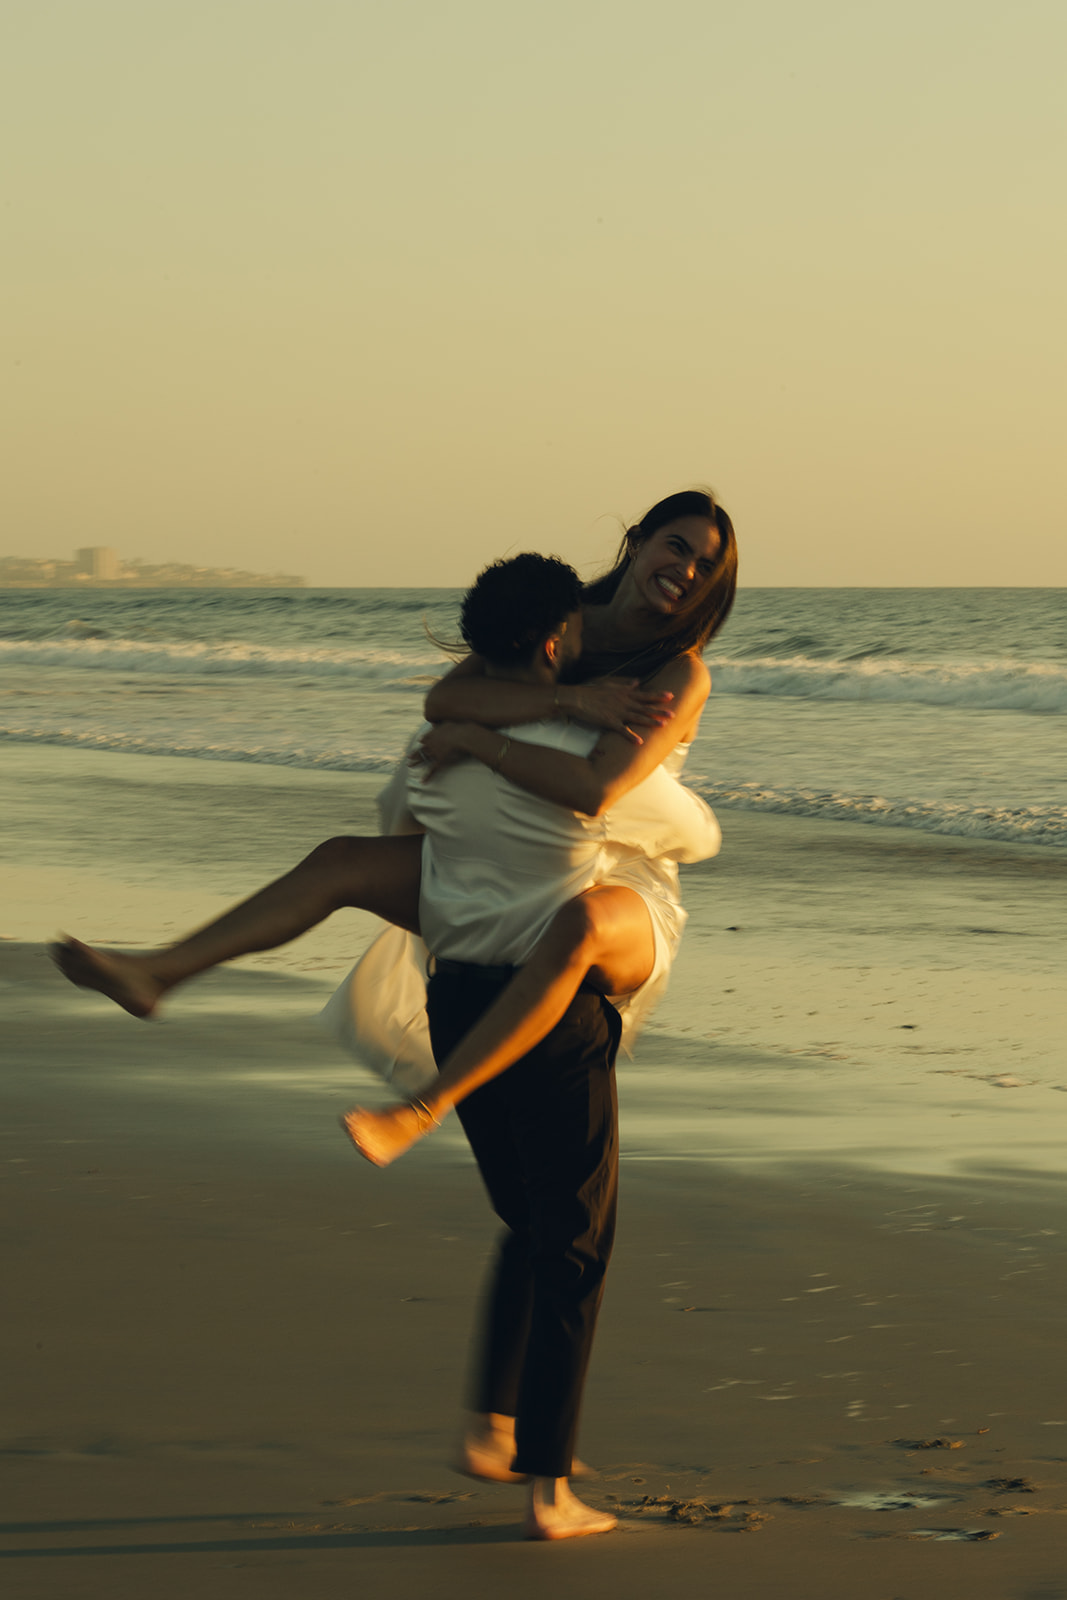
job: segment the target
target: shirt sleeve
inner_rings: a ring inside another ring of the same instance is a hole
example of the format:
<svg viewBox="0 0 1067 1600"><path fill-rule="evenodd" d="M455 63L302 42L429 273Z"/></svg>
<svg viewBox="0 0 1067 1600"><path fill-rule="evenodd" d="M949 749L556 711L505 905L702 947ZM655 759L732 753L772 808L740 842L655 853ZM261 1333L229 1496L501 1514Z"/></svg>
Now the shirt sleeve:
<svg viewBox="0 0 1067 1600"><path fill-rule="evenodd" d="M409 764L408 757L431 724L423 722L413 734L385 786L376 797L380 831L386 837L424 832L422 825L413 814L410 803L411 785L418 780L418 771Z"/></svg>

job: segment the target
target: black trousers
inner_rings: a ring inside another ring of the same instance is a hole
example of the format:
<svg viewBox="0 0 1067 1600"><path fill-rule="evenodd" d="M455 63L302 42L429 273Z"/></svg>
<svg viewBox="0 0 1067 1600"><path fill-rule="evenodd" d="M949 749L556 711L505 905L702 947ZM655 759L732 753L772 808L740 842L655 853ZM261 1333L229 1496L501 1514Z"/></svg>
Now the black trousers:
<svg viewBox="0 0 1067 1600"><path fill-rule="evenodd" d="M472 1398L473 1410L516 1417L515 1471L538 1476L569 1477L585 1378L615 1230L618 1177L618 1136L614 1065L621 1029L620 1016L604 997L582 990L549 1036L511 1068L470 1095L457 1109L495 1211L506 1226L487 1285L485 1321ZM497 996L508 972L451 963L429 980L428 1013L434 1056L440 1064Z"/></svg>

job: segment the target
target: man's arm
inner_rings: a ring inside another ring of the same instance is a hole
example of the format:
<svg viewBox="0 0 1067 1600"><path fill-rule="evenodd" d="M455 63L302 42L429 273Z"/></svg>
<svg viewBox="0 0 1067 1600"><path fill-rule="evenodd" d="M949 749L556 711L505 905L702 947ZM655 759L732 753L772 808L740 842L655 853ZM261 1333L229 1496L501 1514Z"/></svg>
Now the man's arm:
<svg viewBox="0 0 1067 1600"><path fill-rule="evenodd" d="M486 676L484 659L474 653L451 669L427 694L424 711L430 723L474 723L490 729L558 718L570 719L583 725L618 732L626 741L641 744L641 736L636 730L670 722L673 712L670 693L642 687L636 679L605 678L582 684L530 684Z"/></svg>

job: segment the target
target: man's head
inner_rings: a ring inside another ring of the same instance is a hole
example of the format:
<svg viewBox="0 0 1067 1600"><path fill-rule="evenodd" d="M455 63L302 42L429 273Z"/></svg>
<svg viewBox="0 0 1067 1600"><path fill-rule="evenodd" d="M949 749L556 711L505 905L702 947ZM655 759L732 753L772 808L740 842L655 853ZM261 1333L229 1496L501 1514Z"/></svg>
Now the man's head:
<svg viewBox="0 0 1067 1600"><path fill-rule="evenodd" d="M575 659L580 651L582 583L572 568L556 558L529 553L494 563L483 571L465 596L461 611L461 633L468 646L495 668L510 671L534 669L555 676L565 662Z"/></svg>

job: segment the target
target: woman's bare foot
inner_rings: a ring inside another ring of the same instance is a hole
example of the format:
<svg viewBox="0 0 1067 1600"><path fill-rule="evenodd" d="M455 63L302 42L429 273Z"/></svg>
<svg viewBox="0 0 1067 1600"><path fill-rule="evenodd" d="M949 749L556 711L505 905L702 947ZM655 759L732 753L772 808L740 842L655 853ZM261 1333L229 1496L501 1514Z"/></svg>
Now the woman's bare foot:
<svg viewBox="0 0 1067 1600"><path fill-rule="evenodd" d="M401 1104L380 1113L357 1107L341 1117L341 1125L359 1153L376 1166L385 1167L405 1152L435 1124L425 1111L418 1109L413 1104Z"/></svg>
<svg viewBox="0 0 1067 1600"><path fill-rule="evenodd" d="M57 968L75 985L100 992L135 1017L145 1019L152 1015L166 986L147 971L143 958L96 950L69 935L49 947L49 953Z"/></svg>
<svg viewBox="0 0 1067 1600"><path fill-rule="evenodd" d="M498 1414L475 1414L464 1433L455 1464L456 1470L469 1477L490 1482L517 1483L526 1481L526 1475L512 1471L511 1465L515 1452L515 1419Z"/></svg>
<svg viewBox="0 0 1067 1600"><path fill-rule="evenodd" d="M567 1478L536 1477L531 1480L524 1532L526 1539L554 1540L605 1533L617 1527L617 1518L610 1513L597 1511L582 1502L571 1492Z"/></svg>

